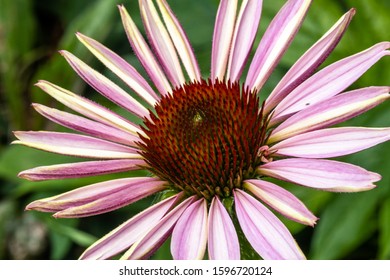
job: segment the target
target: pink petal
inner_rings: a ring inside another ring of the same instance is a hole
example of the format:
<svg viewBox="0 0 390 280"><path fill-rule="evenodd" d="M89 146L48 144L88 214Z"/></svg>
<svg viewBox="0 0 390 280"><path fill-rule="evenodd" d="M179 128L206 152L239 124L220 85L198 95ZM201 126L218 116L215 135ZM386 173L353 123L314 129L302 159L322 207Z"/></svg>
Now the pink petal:
<svg viewBox="0 0 390 280"><path fill-rule="evenodd" d="M172 40L180 57L185 68L191 81L200 81L201 77L199 67L192 49L188 39L184 31L179 22L171 10L169 6L165 0L156 0Z"/></svg>
<svg viewBox="0 0 390 280"><path fill-rule="evenodd" d="M267 142L271 143L286 139L299 134L331 126L347 120L363 113L376 106L386 100L390 98L390 87L369 87L348 92L336 96L309 107L297 113L289 118L273 130Z"/></svg>
<svg viewBox="0 0 390 280"><path fill-rule="evenodd" d="M375 128L353 127L344 127L342 128L331 128L313 131L291 137L276 144L270 149L270 152L275 151L276 156L277 155L310 158L323 158L336 157L354 153L371 147L383 142L390 140L390 128Z"/></svg>
<svg viewBox="0 0 390 280"><path fill-rule="evenodd" d="M265 181L261 180L244 180L244 188L249 191L258 198L266 203L271 207L280 213L288 218L297 222L311 226L315 225L317 218L312 214L300 200L291 193L284 189L270 182Z"/></svg>
<svg viewBox="0 0 390 280"><path fill-rule="evenodd" d="M72 178L77 178L94 176L98 175L116 173L140 169L147 164L141 159L122 159L118 160L94 161L72 163L68 164L62 164L38 167L26 170L18 174L19 177L32 181L53 180Z"/></svg>
<svg viewBox="0 0 390 280"><path fill-rule="evenodd" d="M34 109L43 116L54 122L71 129L85 133L91 136L127 145L134 147L137 147L136 142L140 142L141 140L139 137L117 128L76 115L70 113L47 107L43 105L39 104L33 104Z"/></svg>
<svg viewBox="0 0 390 280"><path fill-rule="evenodd" d="M130 219L97 241L84 251L84 252L80 257L80 259L107 259L123 251L132 245L157 224L172 206L177 203L178 199L182 196L178 194L162 201L148 208Z"/></svg>
<svg viewBox="0 0 390 280"><path fill-rule="evenodd" d="M345 89L353 83L373 65L380 59L385 56L390 54L386 49L390 48L390 42L382 42L364 51L334 63L314 75L301 84L277 105L272 117L271 125L289 116L294 113L306 108L308 104L312 105L330 98L331 97L336 95Z"/></svg>
<svg viewBox="0 0 390 280"><path fill-rule="evenodd" d="M120 78L131 88L140 96L152 106L156 103L159 98L154 91L146 81L137 71L137 70L128 63L122 58L118 55L98 42L80 33L76 33L77 37L100 61Z"/></svg>
<svg viewBox="0 0 390 280"><path fill-rule="evenodd" d="M237 81L240 77L254 41L258 27L261 15L262 7L262 0L244 0L241 5L240 11L237 20L235 28L230 52L227 76L230 81Z"/></svg>
<svg viewBox="0 0 390 280"><path fill-rule="evenodd" d="M28 210L37 210L45 212L57 212L52 216L59 218L77 218L90 216L104 213L112 211L132 203L166 188L166 182L155 178L143 177L138 178L128 178L112 180L94 184L83 187L55 196L35 201L29 204L26 208Z"/></svg>
<svg viewBox="0 0 390 280"><path fill-rule="evenodd" d="M129 121L104 107L97 104L87 99L77 95L67 90L46 81L39 81L36 85L58 101L60 102L69 108L87 117L110 126L126 131L134 135L138 136L138 134L145 136L143 132L140 128Z"/></svg>
<svg viewBox="0 0 390 280"><path fill-rule="evenodd" d="M97 91L110 100L129 111L141 118L150 114L144 106L118 86L113 82L101 74L90 67L75 56L70 53L65 51L61 51L61 53L66 59L71 66L77 73L85 81Z"/></svg>
<svg viewBox="0 0 390 280"><path fill-rule="evenodd" d="M284 54L301 25L302 22L311 3L311 0L289 0L282 8L272 21L266 31L258 47L249 69L246 81L245 86L252 90L259 90L263 85L270 75L282 56Z"/></svg>
<svg viewBox="0 0 390 280"><path fill-rule="evenodd" d="M153 54L144 39L142 35L131 18L124 6L119 6L120 13L122 18L123 25L130 43L135 53L151 79L156 86L159 92L164 95L172 91L172 89L169 83L159 65L155 59Z"/></svg>
<svg viewBox="0 0 390 280"><path fill-rule="evenodd" d="M175 48L168 33L160 19L160 18L153 4L153 1L145 0L140 0L140 8L144 23L144 25L147 31L149 40L154 48L154 50L159 58L160 61L171 82L175 87L179 87L185 83L185 80L182 72L180 63L176 54Z"/></svg>
<svg viewBox="0 0 390 280"><path fill-rule="evenodd" d="M228 58L233 32L236 15L237 4L237 0L222 0L219 5L219 6L216 18L212 43L212 54L211 73L211 77L212 81L217 79L222 80L225 74Z"/></svg>
<svg viewBox="0 0 390 280"><path fill-rule="evenodd" d="M328 56L336 46L345 32L352 18L355 13L355 9L351 9L321 38L307 51L306 51L284 76L267 99L265 105L264 110L265 114L269 112L278 104L295 88L313 74L315 70Z"/></svg>
<svg viewBox="0 0 390 280"><path fill-rule="evenodd" d="M329 191L340 192L355 192L369 190L376 186L372 183L380 180L381 176L376 173L370 172L358 166L341 162L328 160L316 159L298 159L293 158L289 159L278 160L261 165L258 169L259 174L298 184L305 186Z"/></svg>
<svg viewBox="0 0 390 280"><path fill-rule="evenodd" d="M189 260L202 259L205 252L207 240L207 203L205 199L200 199L189 206L182 214L175 226L172 234L171 245L171 252L174 259L179 260Z"/></svg>
<svg viewBox="0 0 390 280"><path fill-rule="evenodd" d="M289 259L305 259L305 257L288 230L274 214L250 195L238 189L234 191L236 213L241 227L246 237L252 246L262 258L266 260Z"/></svg>
<svg viewBox="0 0 390 280"><path fill-rule="evenodd" d="M14 143L23 145L50 152L74 156L90 158L111 159L142 158L142 157L137 150L126 146L91 137L77 134L45 131L32 131L28 132L18 131L13 133L19 140L12 142Z"/></svg>
<svg viewBox="0 0 390 280"><path fill-rule="evenodd" d="M212 201L210 208L208 223L209 230L208 237L208 248L209 258L215 260L240 260L240 248L238 239L236 231L233 223L227 211L216 196Z"/></svg>
<svg viewBox="0 0 390 280"><path fill-rule="evenodd" d="M155 252L170 235L177 221L189 205L191 205L194 201L194 197L189 197L179 205L172 210L162 219L149 231L141 238L123 255L121 259L145 259Z"/></svg>

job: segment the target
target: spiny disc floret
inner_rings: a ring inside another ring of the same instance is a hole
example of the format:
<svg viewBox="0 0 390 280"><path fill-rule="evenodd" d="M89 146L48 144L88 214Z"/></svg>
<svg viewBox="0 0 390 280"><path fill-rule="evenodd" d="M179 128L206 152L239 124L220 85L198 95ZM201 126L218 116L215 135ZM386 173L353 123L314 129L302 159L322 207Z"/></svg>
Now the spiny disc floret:
<svg viewBox="0 0 390 280"><path fill-rule="evenodd" d="M197 194L208 199L216 195L222 198L230 196L232 188L240 188L243 179L251 176L255 167L259 164L258 151L264 140L264 123L257 95L244 89L237 83L203 81L187 84L162 97L160 101L155 107L155 113L150 113L150 118L144 120L144 131L147 136L142 138L142 153L152 172L159 177L168 181L176 188L183 190L190 194Z"/></svg>

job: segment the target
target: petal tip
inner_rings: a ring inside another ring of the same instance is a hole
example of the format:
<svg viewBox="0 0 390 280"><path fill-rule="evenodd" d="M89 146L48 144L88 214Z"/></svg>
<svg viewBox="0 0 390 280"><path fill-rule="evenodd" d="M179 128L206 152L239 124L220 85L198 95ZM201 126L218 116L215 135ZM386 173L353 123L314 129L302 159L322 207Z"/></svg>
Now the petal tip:
<svg viewBox="0 0 390 280"><path fill-rule="evenodd" d="M23 172L19 172L17 175L17 177L24 179L30 180L29 179L28 173L27 175L25 171L21 171Z"/></svg>
<svg viewBox="0 0 390 280"><path fill-rule="evenodd" d="M45 85L49 84L48 83L47 81L43 80L39 80L33 85L38 87L40 87L38 88L44 89Z"/></svg>
<svg viewBox="0 0 390 280"><path fill-rule="evenodd" d="M79 32L76 32L75 34L78 39L83 43L86 43L84 42L88 41L89 37L88 37L85 35Z"/></svg>
<svg viewBox="0 0 390 280"><path fill-rule="evenodd" d="M17 144L21 144L21 141L17 140L12 141L10 144L13 145Z"/></svg>
<svg viewBox="0 0 390 280"><path fill-rule="evenodd" d="M59 50L58 53L63 56L65 57L70 53L68 51L64 50Z"/></svg>
<svg viewBox="0 0 390 280"><path fill-rule="evenodd" d="M21 135L23 132L24 131L12 131L12 132L16 138L20 139ZM17 141L14 141L10 144L12 144Z"/></svg>
<svg viewBox="0 0 390 280"><path fill-rule="evenodd" d="M319 219L318 217L314 216L312 220L311 219L307 225L313 228L316 226L317 222Z"/></svg>
<svg viewBox="0 0 390 280"><path fill-rule="evenodd" d="M39 201L34 201L32 202L31 202L27 205L25 207L25 211L35 210L37 207L39 203Z"/></svg>
<svg viewBox="0 0 390 280"><path fill-rule="evenodd" d="M381 180L382 178L383 177L379 174L374 172L368 172L370 173L372 182L377 182ZM375 184L374 187L376 187Z"/></svg>
<svg viewBox="0 0 390 280"><path fill-rule="evenodd" d="M127 13L127 11L124 5L122 4L121 4L117 6L122 16Z"/></svg>
<svg viewBox="0 0 390 280"><path fill-rule="evenodd" d="M355 15L356 13L356 8L352 8L348 11L348 15L349 13L351 17Z"/></svg>
<svg viewBox="0 0 390 280"><path fill-rule="evenodd" d="M53 217L57 219L60 218L72 218L74 217L66 213L68 209L65 209L54 213L52 216Z"/></svg>

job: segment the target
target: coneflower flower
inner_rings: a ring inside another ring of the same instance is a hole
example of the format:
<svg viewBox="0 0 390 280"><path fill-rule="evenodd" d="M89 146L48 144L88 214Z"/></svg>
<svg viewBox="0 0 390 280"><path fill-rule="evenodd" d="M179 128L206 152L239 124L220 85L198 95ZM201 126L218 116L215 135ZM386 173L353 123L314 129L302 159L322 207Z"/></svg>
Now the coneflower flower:
<svg viewBox="0 0 390 280"><path fill-rule="evenodd" d="M112 211L151 195L164 192L163 199L130 219L93 244L82 254L81 259L104 259L123 253L122 259L147 259L171 235L171 252L174 259L203 259L207 249L209 259L240 259L240 245L237 230L241 230L255 251L264 259L305 259L304 255L286 227L269 208L299 223L314 226L317 219L294 194L267 179L272 178L322 190L342 192L355 192L373 189L380 175L351 164L327 159L357 152L388 140L390 136L390 128L330 127L366 111L388 99L390 87L384 86L370 87L342 92L381 58L389 54L390 42L383 42L361 52L336 62L314 73L340 40L355 12L352 8L336 22L332 28L298 59L263 103L259 102L258 94L296 34L310 5L311 0L289 0L270 23L250 63L246 77L240 80L254 41L262 10L262 0L243 0L239 7L237 0L220 0L212 41L211 77L202 78L195 56L184 31L165 0L140 0L140 8L147 39L143 37L124 7L119 8L125 30L133 50L149 76L152 85L121 57L89 37L77 33L77 38L104 64L130 87L143 101L138 101L117 85L66 51L60 51L74 70L96 91L143 120L142 125L137 125L125 118L85 98L46 81L38 81L37 86L78 114L65 112L34 103L34 108L48 119L83 134L44 131L30 132L16 132L17 143L51 152L91 159L83 162L38 167L21 172L19 176L33 181L72 178L142 169L150 171L150 177L124 178L97 183L30 203L26 209L55 213L56 218L79 218Z"/></svg>

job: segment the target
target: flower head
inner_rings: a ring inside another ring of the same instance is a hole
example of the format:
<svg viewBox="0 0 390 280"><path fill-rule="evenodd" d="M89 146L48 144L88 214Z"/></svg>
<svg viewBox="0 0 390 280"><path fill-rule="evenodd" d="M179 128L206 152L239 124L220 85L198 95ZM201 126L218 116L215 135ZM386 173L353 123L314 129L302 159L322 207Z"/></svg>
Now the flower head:
<svg viewBox="0 0 390 280"><path fill-rule="evenodd" d="M140 0L140 9L148 41L144 38L123 6L119 8L125 30L132 47L151 80L151 85L127 62L109 49L85 35L77 34L78 39L102 62L129 86L143 101L138 101L117 85L68 52L60 51L74 70L95 90L141 119L143 123L139 125L85 98L45 81L39 81L36 85L57 100L79 114L65 112L34 103L35 110L50 120L81 133L64 133L44 131L15 133L18 143L47 151L90 159L82 162L38 167L21 172L19 176L33 181L72 178L142 169L150 171L151 176L124 178L101 182L30 203L26 208L55 213L54 217L67 218L91 216L114 210L156 193L170 191L161 201L141 212L96 242L83 253L81 259L96 259L109 258L125 251L123 259L147 258L171 235L171 254L176 259L202 259L207 251L210 259L240 259L240 246L236 228L240 228L255 251L264 259L305 259L304 255L287 229L269 208L299 223L314 226L317 219L297 197L268 179L272 178L326 191L354 192L372 189L381 176L354 165L327 159L357 152L390 139L390 128L336 127L332 126L363 113L389 98L389 86L371 87L342 92L382 57L390 54L390 42L384 42L332 64L314 73L340 40L355 12L352 8L293 65L262 104L259 100L258 94L296 34L310 5L311 0L288 0L270 24L250 62L246 77L241 80L259 24L262 7L262 0L244 0L239 7L237 0L221 0L215 22L212 49L211 73L209 78L202 78L194 53L184 31L165 0Z"/></svg>

